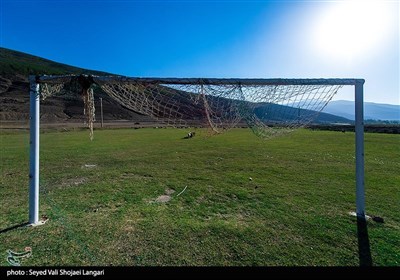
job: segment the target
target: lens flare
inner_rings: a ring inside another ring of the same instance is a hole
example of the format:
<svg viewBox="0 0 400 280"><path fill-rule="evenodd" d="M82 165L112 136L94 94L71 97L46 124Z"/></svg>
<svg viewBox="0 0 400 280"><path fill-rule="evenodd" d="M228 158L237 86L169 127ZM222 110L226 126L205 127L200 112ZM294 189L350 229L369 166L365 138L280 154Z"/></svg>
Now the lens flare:
<svg viewBox="0 0 400 280"><path fill-rule="evenodd" d="M390 5L386 5L385 1L346 1L342 2L335 2L318 20L315 24L316 26L315 38L313 41L320 52L333 58L346 58L350 59L370 55L379 50L381 46L386 43L391 30L392 22L392 13Z"/></svg>

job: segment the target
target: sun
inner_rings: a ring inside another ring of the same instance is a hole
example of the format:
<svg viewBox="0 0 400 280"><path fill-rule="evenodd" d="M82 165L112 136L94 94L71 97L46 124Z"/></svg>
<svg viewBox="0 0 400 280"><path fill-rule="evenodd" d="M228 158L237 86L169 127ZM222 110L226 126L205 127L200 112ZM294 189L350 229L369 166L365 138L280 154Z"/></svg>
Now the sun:
<svg viewBox="0 0 400 280"><path fill-rule="evenodd" d="M334 2L332 7L325 12L321 14L320 18L315 22L315 31L313 43L322 54L331 56L331 58L355 58L373 54L387 39L391 26L391 16L390 6L384 1L365 1L349 0L351 1Z"/></svg>

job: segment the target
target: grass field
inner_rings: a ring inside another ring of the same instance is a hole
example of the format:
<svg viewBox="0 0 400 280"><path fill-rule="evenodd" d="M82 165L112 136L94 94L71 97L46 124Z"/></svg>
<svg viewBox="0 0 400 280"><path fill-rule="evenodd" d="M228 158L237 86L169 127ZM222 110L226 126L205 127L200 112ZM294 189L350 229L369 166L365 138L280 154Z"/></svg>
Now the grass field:
<svg viewBox="0 0 400 280"><path fill-rule="evenodd" d="M26 246L32 247L32 256L22 261L23 265L136 265L277 266L358 266L360 262L356 219L347 213L355 210L354 133L299 130L291 134L269 140L262 140L246 129L237 129L221 135L206 138L201 131L192 139L182 140L187 131L179 129L130 129L96 130L94 142L89 142L87 131L41 133L41 197L40 214L48 216L49 220L44 226L11 228L28 221L28 174L29 136L27 131L0 131L1 169L0 264L6 266L6 250L23 251ZM371 257L374 265L400 266L400 135L376 134L366 133L365 138L366 196L366 214L384 217L385 223L367 222ZM171 200L167 202L156 201L161 195L169 195Z"/></svg>

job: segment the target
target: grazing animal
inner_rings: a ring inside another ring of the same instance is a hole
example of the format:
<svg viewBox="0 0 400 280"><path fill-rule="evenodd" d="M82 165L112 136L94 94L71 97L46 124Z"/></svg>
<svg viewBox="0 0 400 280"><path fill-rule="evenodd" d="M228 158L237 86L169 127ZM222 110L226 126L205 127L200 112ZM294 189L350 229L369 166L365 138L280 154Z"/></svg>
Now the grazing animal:
<svg viewBox="0 0 400 280"><path fill-rule="evenodd" d="M184 137L184 139L188 139L194 137L195 136L195 132L190 132L187 134L188 135Z"/></svg>

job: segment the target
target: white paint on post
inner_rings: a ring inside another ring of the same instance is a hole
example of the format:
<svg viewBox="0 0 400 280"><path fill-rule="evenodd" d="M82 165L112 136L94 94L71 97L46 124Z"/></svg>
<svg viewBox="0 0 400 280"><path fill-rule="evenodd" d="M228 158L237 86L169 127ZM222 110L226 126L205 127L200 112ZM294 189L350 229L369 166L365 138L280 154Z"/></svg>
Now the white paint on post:
<svg viewBox="0 0 400 280"><path fill-rule="evenodd" d="M356 213L358 218L365 219L365 208L364 171L364 119L363 104L364 106L363 97L363 87L364 81L360 80L355 84L355 129L356 137L355 135L356 155Z"/></svg>
<svg viewBox="0 0 400 280"><path fill-rule="evenodd" d="M39 134L40 112L40 99L39 84L35 80L35 76L30 76L30 161L29 184L29 225L35 225L39 224Z"/></svg>

